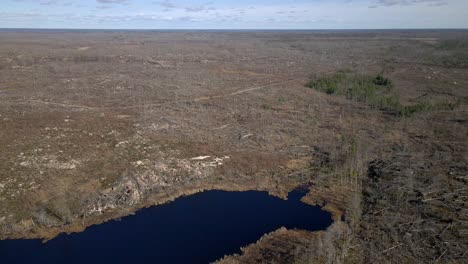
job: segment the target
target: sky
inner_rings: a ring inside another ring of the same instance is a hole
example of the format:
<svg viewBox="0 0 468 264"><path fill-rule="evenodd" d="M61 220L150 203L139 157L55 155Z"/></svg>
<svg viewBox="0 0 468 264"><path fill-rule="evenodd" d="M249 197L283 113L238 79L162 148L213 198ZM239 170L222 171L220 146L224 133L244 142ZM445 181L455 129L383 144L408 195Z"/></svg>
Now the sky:
<svg viewBox="0 0 468 264"><path fill-rule="evenodd" d="M40 0L0 0L0 28L69 28L92 29L383 29L416 28L468 28L468 0L288 0L222 0L216 1L202 0Z"/></svg>

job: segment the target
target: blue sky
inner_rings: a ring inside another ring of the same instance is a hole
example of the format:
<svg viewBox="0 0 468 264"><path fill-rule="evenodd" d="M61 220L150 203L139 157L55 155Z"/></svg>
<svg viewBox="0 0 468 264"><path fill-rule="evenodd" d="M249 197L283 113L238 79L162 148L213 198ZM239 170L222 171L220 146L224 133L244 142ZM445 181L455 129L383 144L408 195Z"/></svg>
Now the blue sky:
<svg viewBox="0 0 468 264"><path fill-rule="evenodd" d="M468 0L288 0L223 0L219 1L198 0L56 0L0 0L0 28L46 28L157 29L357 29L380 28L468 28Z"/></svg>

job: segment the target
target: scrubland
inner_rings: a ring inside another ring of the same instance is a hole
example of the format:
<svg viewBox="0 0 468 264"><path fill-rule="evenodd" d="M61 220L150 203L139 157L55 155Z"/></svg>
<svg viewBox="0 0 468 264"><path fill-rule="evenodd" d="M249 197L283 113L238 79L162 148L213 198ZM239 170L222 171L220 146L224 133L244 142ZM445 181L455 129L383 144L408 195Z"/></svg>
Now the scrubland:
<svg viewBox="0 0 468 264"><path fill-rule="evenodd" d="M236 190L264 190L281 197L298 185L311 189L303 202L320 205L333 214L335 222L329 229L319 232L280 229L245 247L241 255L227 256L220 263L464 263L468 256L467 160L468 146L468 32L462 30L422 31L215 32L87 31L1 31L0 39L0 238L52 238L61 232L79 232L88 226L133 213L140 208L162 203L181 196L209 189Z"/></svg>

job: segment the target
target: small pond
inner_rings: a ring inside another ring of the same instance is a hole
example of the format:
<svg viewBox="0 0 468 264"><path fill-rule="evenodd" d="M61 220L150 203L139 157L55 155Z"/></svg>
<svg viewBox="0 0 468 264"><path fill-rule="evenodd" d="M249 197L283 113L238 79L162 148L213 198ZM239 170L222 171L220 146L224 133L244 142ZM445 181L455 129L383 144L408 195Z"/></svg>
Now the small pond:
<svg viewBox="0 0 468 264"><path fill-rule="evenodd" d="M83 232L69 235L63 234L45 244L38 240L10 240L0 241L0 263L88 263L113 263L209 263L229 254L240 253L240 247L253 243L265 234L282 227L290 229L325 230L332 222L331 215L318 207L299 202L304 193L300 191L293 191L288 196L288 201L257 191L235 192L220 191L214 190L179 198L169 203L140 210L134 215L90 227Z"/></svg>

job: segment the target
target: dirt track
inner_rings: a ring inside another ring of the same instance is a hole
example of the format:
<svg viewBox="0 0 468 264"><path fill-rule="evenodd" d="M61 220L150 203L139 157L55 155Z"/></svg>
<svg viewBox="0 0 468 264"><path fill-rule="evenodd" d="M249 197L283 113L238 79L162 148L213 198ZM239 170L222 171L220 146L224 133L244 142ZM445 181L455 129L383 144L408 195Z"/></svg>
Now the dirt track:
<svg viewBox="0 0 468 264"><path fill-rule="evenodd" d="M101 107L78 105L72 104L68 104L53 102L49 102L38 100L29 100L26 102L58 106L69 108L77 108L89 110L129 109L140 108L145 107L160 106L164 105L177 103L196 102L215 99L228 97L237 95L253 91L287 83L292 82L303 81L300 83L304 83L307 79L303 77L301 78L289 79L289 80L272 83L260 86L256 86L225 94L210 96L205 96L197 97L190 99L179 100L173 101L168 101L159 103L155 102L149 102L142 105L134 105L115 107ZM14 102L17 103L23 103L21 102Z"/></svg>

